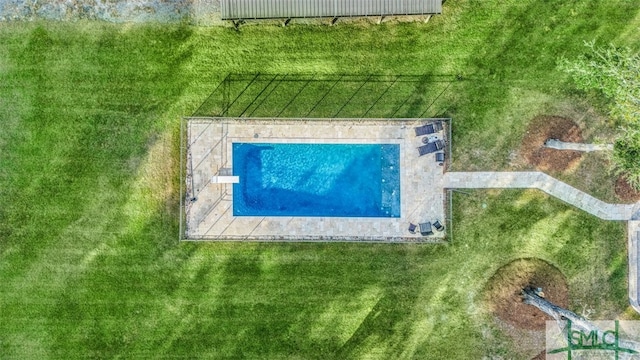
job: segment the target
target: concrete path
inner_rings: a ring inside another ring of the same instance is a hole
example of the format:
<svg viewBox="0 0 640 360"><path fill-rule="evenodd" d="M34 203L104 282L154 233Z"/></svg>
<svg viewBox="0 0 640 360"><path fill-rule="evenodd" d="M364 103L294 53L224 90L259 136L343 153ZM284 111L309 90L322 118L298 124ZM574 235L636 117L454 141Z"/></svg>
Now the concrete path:
<svg viewBox="0 0 640 360"><path fill-rule="evenodd" d="M586 152L599 151L609 151L613 150L613 144L589 144L581 143L565 142L555 139L550 139L545 142L545 147L561 150L569 150Z"/></svg>
<svg viewBox="0 0 640 360"><path fill-rule="evenodd" d="M629 287L629 300L632 307L640 314L640 284L638 283L640 268L638 255L640 238L640 202L633 204L608 204L546 174L539 172L450 172L444 174L444 188L524 188L539 189L576 207L605 220L617 220L628 221Z"/></svg>
<svg viewBox="0 0 640 360"><path fill-rule="evenodd" d="M629 295L630 303L637 312L640 312L639 293L638 274L640 265L638 262L638 244L640 241L640 220L628 221L628 233L629 275Z"/></svg>
<svg viewBox="0 0 640 360"><path fill-rule="evenodd" d="M541 190L574 206L605 220L630 220L634 218L640 218L640 204L612 204L606 203L548 175L541 172L450 172L445 174L444 183L445 188L529 188Z"/></svg>

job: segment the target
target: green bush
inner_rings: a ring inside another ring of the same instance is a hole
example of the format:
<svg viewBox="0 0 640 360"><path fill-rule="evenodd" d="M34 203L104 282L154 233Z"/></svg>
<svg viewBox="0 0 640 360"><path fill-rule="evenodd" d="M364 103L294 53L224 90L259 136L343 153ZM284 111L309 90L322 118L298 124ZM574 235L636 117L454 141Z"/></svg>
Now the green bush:
<svg viewBox="0 0 640 360"><path fill-rule="evenodd" d="M579 89L586 90L598 90L608 99L612 101L610 112L613 118L621 124L640 126L640 54L633 52L629 47L619 48L611 44L607 47L596 47L594 42L586 42L585 46L590 49L587 54L580 56L575 60L569 60L562 57L559 62L559 69L571 74Z"/></svg>
<svg viewBox="0 0 640 360"><path fill-rule="evenodd" d="M589 48L589 52L572 61L562 57L559 62L559 68L571 75L579 89L600 91L611 102L610 113L613 119L623 127L621 132L614 145L613 164L615 174L624 176L628 183L636 190L640 190L640 54L634 52L628 48L618 48L613 45L606 47L596 47L594 42L586 42L585 46Z"/></svg>
<svg viewBox="0 0 640 360"><path fill-rule="evenodd" d="M623 132L623 133L616 141L614 145L614 150L613 157L615 165L614 173L624 176L628 183L634 188L640 190L640 130L637 128L630 128Z"/></svg>

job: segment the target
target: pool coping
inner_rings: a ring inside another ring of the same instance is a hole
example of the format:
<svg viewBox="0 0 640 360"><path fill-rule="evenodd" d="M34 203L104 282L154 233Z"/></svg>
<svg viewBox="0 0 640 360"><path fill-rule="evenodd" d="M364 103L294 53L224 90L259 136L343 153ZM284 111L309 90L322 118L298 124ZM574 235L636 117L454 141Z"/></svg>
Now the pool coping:
<svg viewBox="0 0 640 360"><path fill-rule="evenodd" d="M366 235L348 236L343 234L338 236L328 235L307 234L285 235L256 235L248 234L236 235L228 234L206 235L189 232L186 219L190 200L189 184L191 172L187 168L190 161L190 145L195 143L200 135L190 142L186 129L189 122L205 122L209 124L231 122L246 125L290 125L333 124L342 126L375 125L406 127L411 130L416 124L439 120L443 121L444 127L442 134L447 144L447 150L450 150L450 118L404 118L390 119L346 118L245 118L219 117L186 117L181 119L180 134L180 214L179 237L180 241L253 242L348 242L371 243L446 243L451 230L449 217L450 207L449 195L445 189L441 189L442 209L442 222L448 229L442 233L438 233L434 236L386 236ZM448 167L449 157L447 155L444 169ZM273 143L273 139L261 139ZM323 217L314 217L313 220L323 219ZM358 219L345 217L344 219ZM378 218L383 221L387 218Z"/></svg>

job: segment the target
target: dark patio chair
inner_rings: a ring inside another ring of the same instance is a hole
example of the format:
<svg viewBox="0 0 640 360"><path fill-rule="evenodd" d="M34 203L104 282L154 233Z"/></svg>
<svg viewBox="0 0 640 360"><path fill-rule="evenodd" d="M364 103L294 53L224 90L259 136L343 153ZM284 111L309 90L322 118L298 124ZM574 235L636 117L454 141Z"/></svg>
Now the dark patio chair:
<svg viewBox="0 0 640 360"><path fill-rule="evenodd" d="M419 224L420 230L421 235L425 236L432 235L434 234L432 230L432 227L430 222L425 222L427 223L421 223Z"/></svg>
<svg viewBox="0 0 640 360"><path fill-rule="evenodd" d="M416 224L410 223L409 226L408 230L410 233L415 234L417 226Z"/></svg>
<svg viewBox="0 0 640 360"><path fill-rule="evenodd" d="M429 123L418 127L415 127L415 132L416 136L421 136L435 133L437 131L436 128L433 123Z"/></svg>
<svg viewBox="0 0 640 360"><path fill-rule="evenodd" d="M439 220L436 220L433 224L433 228L434 226L436 230L440 232L444 230L444 226L441 224Z"/></svg>
<svg viewBox="0 0 640 360"><path fill-rule="evenodd" d="M437 140L436 141L428 143L425 145L423 145L418 148L419 154L419 156L421 156L438 151L443 149L445 145L443 140Z"/></svg>
<svg viewBox="0 0 640 360"><path fill-rule="evenodd" d="M443 164L445 160L445 153L443 152L437 152L435 155L435 161L440 164L438 165L443 165Z"/></svg>
<svg viewBox="0 0 640 360"><path fill-rule="evenodd" d="M431 122L418 127L415 127L415 130L416 136L421 136L431 134L433 134L442 130L443 130L442 122L440 121L434 121L436 122Z"/></svg>

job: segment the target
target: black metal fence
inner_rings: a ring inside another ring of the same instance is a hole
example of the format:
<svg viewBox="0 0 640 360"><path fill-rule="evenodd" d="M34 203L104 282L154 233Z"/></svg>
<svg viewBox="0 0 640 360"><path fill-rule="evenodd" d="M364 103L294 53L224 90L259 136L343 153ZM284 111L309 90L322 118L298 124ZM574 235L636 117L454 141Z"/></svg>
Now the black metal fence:
<svg viewBox="0 0 640 360"><path fill-rule="evenodd" d="M302 118L406 118L443 117L447 110L447 102L444 98L452 83L461 79L454 75L385 75L365 74L361 75L319 74L259 74L228 74L198 109L194 112L193 117L279 117Z"/></svg>

